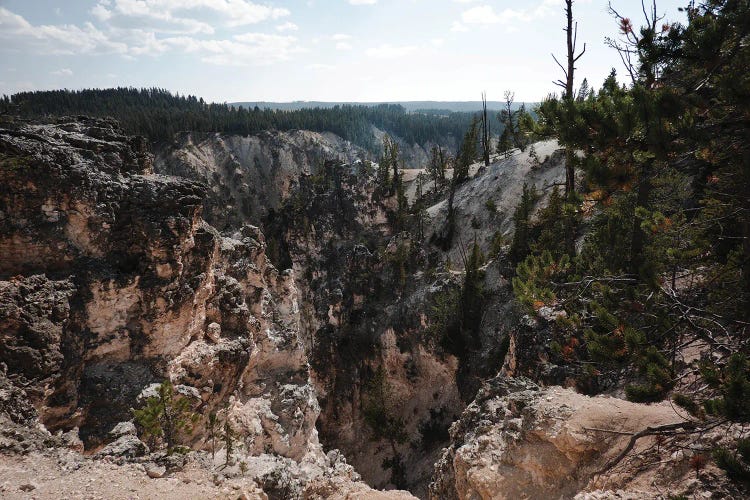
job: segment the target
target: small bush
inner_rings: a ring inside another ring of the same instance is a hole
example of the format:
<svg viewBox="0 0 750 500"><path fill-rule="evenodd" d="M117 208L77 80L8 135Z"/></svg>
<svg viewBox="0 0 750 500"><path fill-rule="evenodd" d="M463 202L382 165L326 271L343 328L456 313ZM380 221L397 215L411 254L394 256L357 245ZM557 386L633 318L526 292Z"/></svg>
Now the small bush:
<svg viewBox="0 0 750 500"><path fill-rule="evenodd" d="M494 199L490 198L485 202L485 206L488 211L492 214L498 213L497 212L497 207L495 202Z"/></svg>
<svg viewBox="0 0 750 500"><path fill-rule="evenodd" d="M738 459L736 455L726 448L718 448L714 450L713 455L714 460L718 466L726 472L728 477L733 480L744 483L750 482L750 470L748 469L747 462Z"/></svg>
<svg viewBox="0 0 750 500"><path fill-rule="evenodd" d="M690 413L693 416L698 417L700 414L700 407L693 399L688 396L683 394L677 393L672 396L673 402Z"/></svg>

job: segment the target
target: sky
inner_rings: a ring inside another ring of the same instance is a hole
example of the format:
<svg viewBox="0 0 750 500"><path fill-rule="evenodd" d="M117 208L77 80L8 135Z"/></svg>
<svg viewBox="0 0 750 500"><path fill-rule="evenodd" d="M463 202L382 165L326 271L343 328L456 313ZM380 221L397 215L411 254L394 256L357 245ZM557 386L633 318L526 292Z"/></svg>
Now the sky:
<svg viewBox="0 0 750 500"><path fill-rule="evenodd" d="M550 54L565 62L564 0L0 0L0 95L26 90L100 88L120 86L157 87L218 102L311 100L368 102L421 100L476 101L485 90L489 100L502 100L505 90L514 92L516 101L537 102L558 88L551 82L564 76ZM604 43L606 36L617 37L617 24L607 10L607 0L575 0L579 50L586 42L586 52L577 65L576 86L585 76L596 89L613 67L623 74L617 54ZM640 0L612 0L613 7L639 25L642 17ZM687 0L658 0L658 12L671 22L684 19L678 10Z"/></svg>

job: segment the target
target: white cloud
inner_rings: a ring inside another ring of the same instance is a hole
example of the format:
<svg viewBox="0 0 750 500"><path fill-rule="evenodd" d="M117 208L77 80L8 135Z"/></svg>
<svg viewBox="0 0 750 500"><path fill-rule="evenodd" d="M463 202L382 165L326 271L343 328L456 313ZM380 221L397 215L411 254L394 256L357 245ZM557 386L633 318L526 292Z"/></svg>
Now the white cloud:
<svg viewBox="0 0 750 500"><path fill-rule="evenodd" d="M347 42L337 42L335 46L336 50L343 51L351 50L353 48L351 44Z"/></svg>
<svg viewBox="0 0 750 500"><path fill-rule="evenodd" d="M461 18L463 23L468 24L494 24L499 22L503 19L495 12L493 7L488 5L484 5L482 6L474 7L462 13Z"/></svg>
<svg viewBox="0 0 750 500"><path fill-rule="evenodd" d="M388 59L404 57L414 53L418 50L418 47L412 45L404 46L393 46L389 44L383 44L378 47L367 49L366 54L370 57L382 59Z"/></svg>
<svg viewBox="0 0 750 500"><path fill-rule="evenodd" d="M377 4L377 0L348 0L348 2L352 5L372 5Z"/></svg>
<svg viewBox="0 0 750 500"><path fill-rule="evenodd" d="M290 22L287 22L276 26L276 30L280 32L289 31L296 31L300 28L294 23Z"/></svg>
<svg viewBox="0 0 750 500"><path fill-rule="evenodd" d="M483 5L470 8L462 13L461 19L464 24L475 24L479 25L496 24L509 24L517 21L522 22L529 22L533 20L556 12L557 8L563 5L563 0L544 0L536 6L524 9L516 9L508 8L504 9L498 13L491 5ZM451 29L455 32L461 30Z"/></svg>
<svg viewBox="0 0 750 500"><path fill-rule="evenodd" d="M331 36L331 40L338 41L350 40L352 38L351 35L338 33Z"/></svg>
<svg viewBox="0 0 750 500"><path fill-rule="evenodd" d="M307 68L312 70L319 71L330 71L336 69L336 67L332 65L316 63L317 64L311 64L307 66Z"/></svg>
<svg viewBox="0 0 750 500"><path fill-rule="evenodd" d="M197 18L186 16L187 13L200 14L202 20L206 16L199 11L207 11L219 16L228 27L236 27L254 24L269 20L275 20L290 15L290 11L285 8L279 8L255 3L249 0L114 0L105 2L101 0L91 12L102 20L110 20L114 14L128 18L150 19L179 26L189 33L205 33L210 34L214 32L213 26Z"/></svg>
<svg viewBox="0 0 750 500"><path fill-rule="evenodd" d="M104 22L108 20L112 17L112 12L106 8L103 4L100 3L93 7L90 12L94 17L100 21Z"/></svg>
<svg viewBox="0 0 750 500"><path fill-rule="evenodd" d="M71 69L67 68L63 68L49 73L55 76L71 76L73 75L73 71Z"/></svg>
<svg viewBox="0 0 750 500"><path fill-rule="evenodd" d="M457 21L454 21L450 29L450 31L455 32L464 32L468 31L468 28L464 25Z"/></svg>
<svg viewBox="0 0 750 500"><path fill-rule="evenodd" d="M66 54L115 53L125 53L128 48L126 44L111 40L106 34L95 27L90 23L86 23L81 27L73 25L33 25L21 16L15 14L4 8L0 7L0 40L5 40L2 44L4 48L14 50L23 50L35 53L58 55Z"/></svg>
<svg viewBox="0 0 750 500"><path fill-rule="evenodd" d="M247 33L235 36L233 41L226 40L209 43L201 42L198 46L210 54L203 56L202 61L213 64L234 66L257 65L265 65L291 59L294 55L306 52L306 49L299 45L296 37L290 36L273 35L262 33Z"/></svg>

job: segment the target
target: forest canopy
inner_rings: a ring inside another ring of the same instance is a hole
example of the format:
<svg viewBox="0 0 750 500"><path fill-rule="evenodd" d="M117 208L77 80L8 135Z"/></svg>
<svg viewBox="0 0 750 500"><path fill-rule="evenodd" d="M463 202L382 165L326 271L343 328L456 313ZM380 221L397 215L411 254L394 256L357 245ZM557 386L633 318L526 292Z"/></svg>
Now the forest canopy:
<svg viewBox="0 0 750 500"><path fill-rule="evenodd" d="M431 110L408 112L399 104L359 105L338 105L331 108L320 107L287 111L281 110L237 107L226 104L209 103L195 96L182 96L160 88L143 89L119 87L110 89L63 90L23 92L10 97L4 96L0 104L0 112L10 112L29 118L49 116L84 115L115 118L128 133L145 136L153 143L167 141L180 131L211 132L246 135L268 130L285 131L299 129L334 133L370 151L379 151L381 144L373 135L372 125L409 143L424 146L431 144L453 145L457 143L471 124L475 113ZM490 127L495 134L503 128L494 116Z"/></svg>

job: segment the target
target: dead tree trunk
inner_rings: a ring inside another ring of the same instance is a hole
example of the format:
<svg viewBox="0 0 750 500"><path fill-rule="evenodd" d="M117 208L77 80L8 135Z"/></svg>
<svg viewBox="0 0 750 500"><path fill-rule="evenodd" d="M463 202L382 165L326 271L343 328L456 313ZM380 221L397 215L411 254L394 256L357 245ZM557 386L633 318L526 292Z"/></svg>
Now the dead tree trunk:
<svg viewBox="0 0 750 500"><path fill-rule="evenodd" d="M483 128L482 133L482 138L483 158L485 166L490 166L490 128L488 120L487 105L486 94L484 91L482 94L482 102L483 106L482 117Z"/></svg>
<svg viewBox="0 0 750 500"><path fill-rule="evenodd" d="M575 98L574 93L574 81L575 63L582 57L586 50L586 46L585 42L581 53L576 56L577 34L577 23L574 23L572 10L573 0L565 0L566 26L564 30L566 32L567 52L567 69L561 64L553 54L553 58L563 71L566 81L558 80L554 83L564 89L563 99L566 105L572 105ZM565 193L568 198L575 192L574 167L575 156L572 147L566 146L565 150L566 154L566 172Z"/></svg>

